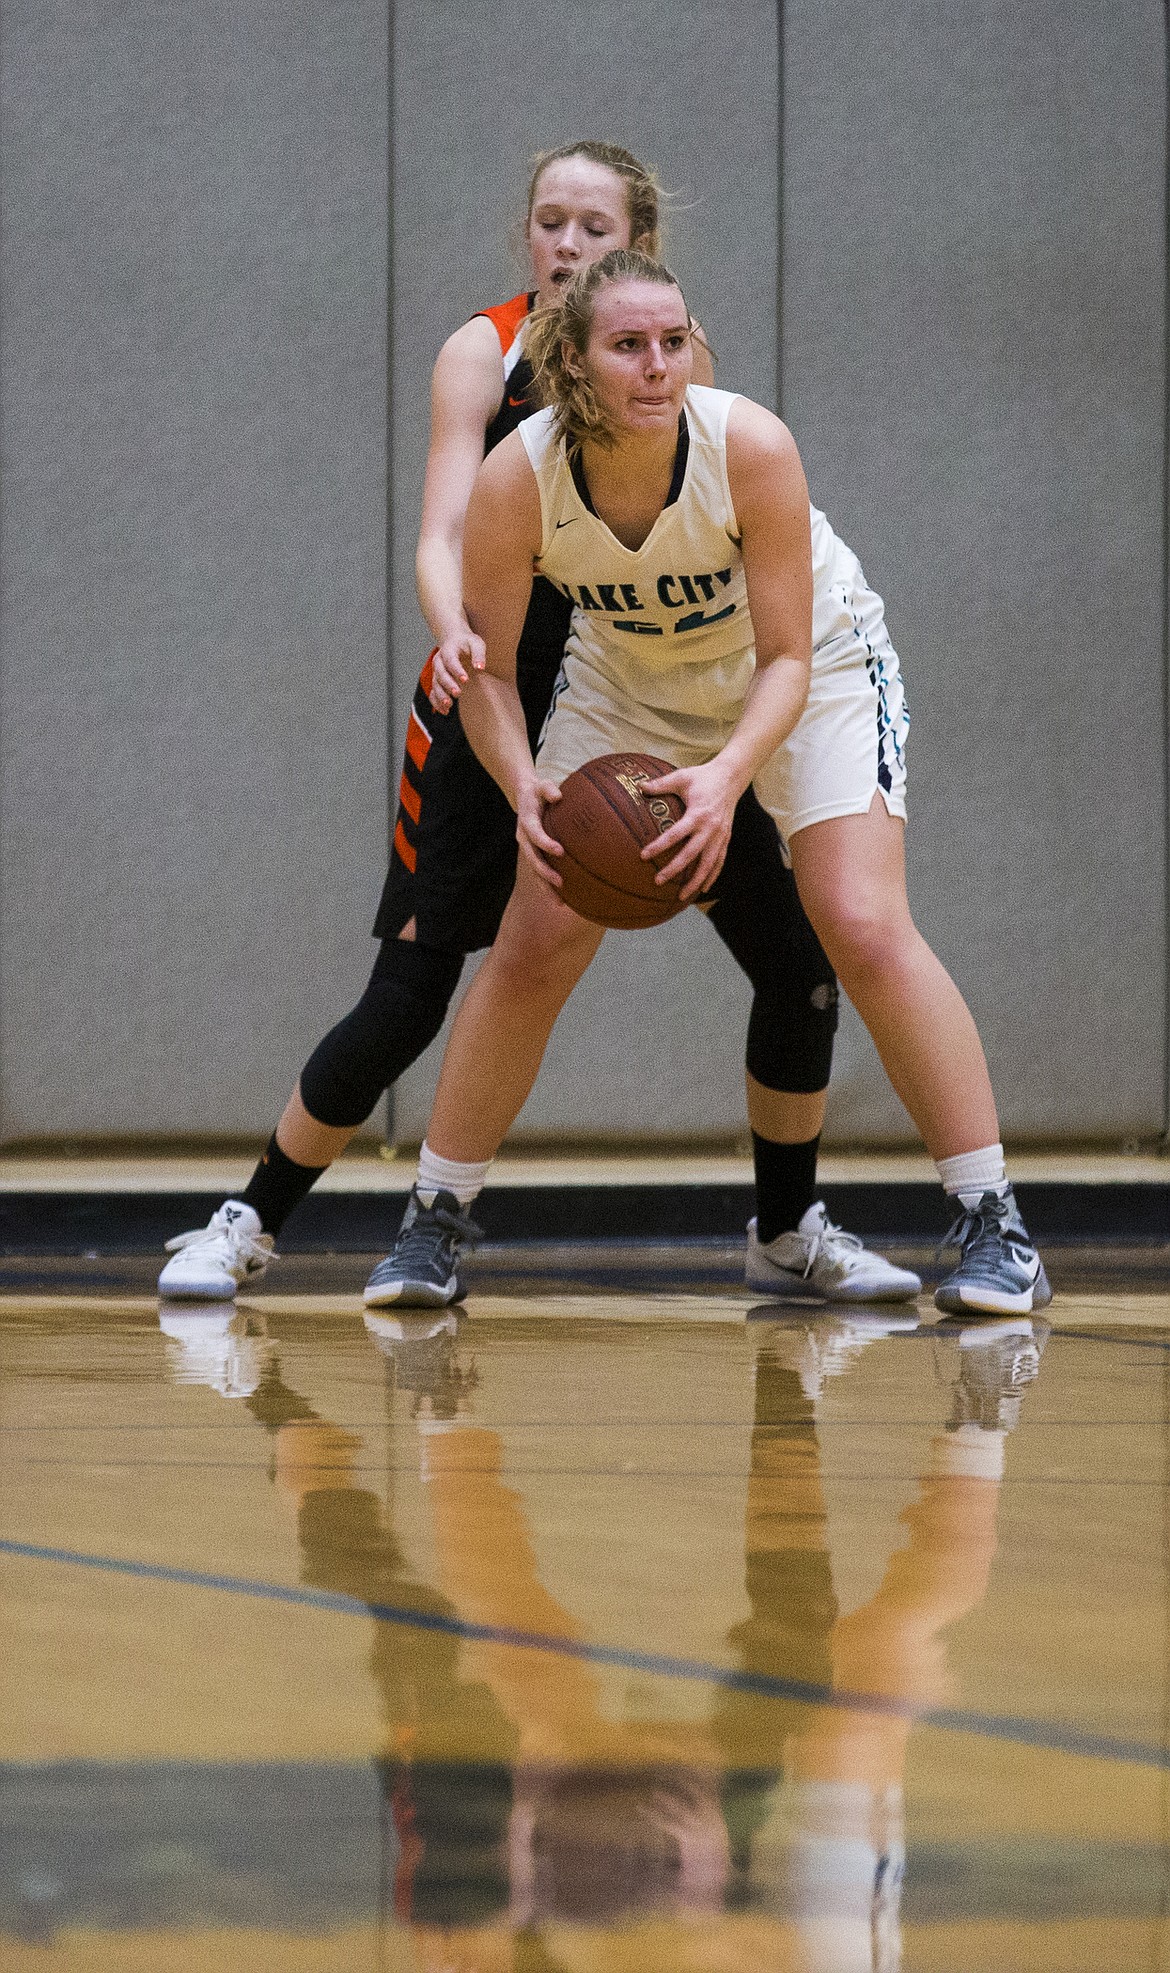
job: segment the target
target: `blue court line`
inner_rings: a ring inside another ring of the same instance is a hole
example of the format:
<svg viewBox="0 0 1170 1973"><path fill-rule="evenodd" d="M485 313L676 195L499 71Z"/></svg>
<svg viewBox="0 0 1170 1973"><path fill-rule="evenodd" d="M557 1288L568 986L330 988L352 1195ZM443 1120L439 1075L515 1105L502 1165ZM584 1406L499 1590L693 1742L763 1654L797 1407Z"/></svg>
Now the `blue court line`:
<svg viewBox="0 0 1170 1973"><path fill-rule="evenodd" d="M581 1641L363 1600L349 1595L38 1545L0 1538L0 1554L16 1558L91 1569L137 1579L254 1598L452 1636L468 1642L490 1642L678 1680L708 1684L732 1691L867 1714L882 1714L949 1731L1076 1756L1170 1770L1170 1748L1085 1732L1071 1725L953 1708L920 1709L910 1701L837 1689L812 1682L718 1666L706 1661Z"/></svg>

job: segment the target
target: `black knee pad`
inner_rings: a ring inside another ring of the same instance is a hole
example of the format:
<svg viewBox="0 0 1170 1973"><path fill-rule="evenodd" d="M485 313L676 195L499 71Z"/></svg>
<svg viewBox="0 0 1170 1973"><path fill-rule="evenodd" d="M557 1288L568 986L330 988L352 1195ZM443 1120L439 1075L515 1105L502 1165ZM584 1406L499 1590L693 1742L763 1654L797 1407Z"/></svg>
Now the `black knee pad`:
<svg viewBox="0 0 1170 1973"><path fill-rule="evenodd" d="M746 1064L749 1074L767 1089L789 1093L816 1093L829 1082L838 1011L838 989L834 971L801 904L792 872L784 865L774 824L749 793L738 806L727 862L716 886L719 898L708 914L713 926L754 987L755 996L748 1030Z"/></svg>
<svg viewBox="0 0 1170 1973"><path fill-rule="evenodd" d="M800 988L835 982L833 970L801 903L793 872L785 865L775 824L749 789L737 805L727 856L714 888L716 900L707 915L724 944L755 988L782 987L786 978L794 977L799 985L795 998L804 998Z"/></svg>
<svg viewBox="0 0 1170 1973"><path fill-rule="evenodd" d="M366 1120L383 1092L420 1056L440 1030L463 967L465 954L401 939L385 939L381 947L367 987L356 1007L326 1035L306 1063L300 1078L300 1094L306 1108L316 1121L333 1128L351 1128Z"/></svg>
<svg viewBox="0 0 1170 1973"><path fill-rule="evenodd" d="M825 1088L830 1079L834 1038L838 1022L839 994L836 980L805 981L757 990L749 1019L745 1064L754 1080L769 1090L785 1093L816 1093Z"/></svg>

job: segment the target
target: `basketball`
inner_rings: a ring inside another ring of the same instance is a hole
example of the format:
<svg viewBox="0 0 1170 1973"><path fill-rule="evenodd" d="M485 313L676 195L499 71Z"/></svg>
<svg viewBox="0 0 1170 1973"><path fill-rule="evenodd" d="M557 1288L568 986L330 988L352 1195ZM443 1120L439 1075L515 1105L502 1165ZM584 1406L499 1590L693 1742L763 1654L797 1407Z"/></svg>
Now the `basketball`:
<svg viewBox="0 0 1170 1973"><path fill-rule="evenodd" d="M545 808L544 823L548 833L563 845L564 855L555 862L564 882L560 895L573 910L591 922L613 929L645 928L664 922L686 908L678 893L688 879L686 872L662 886L655 885L655 862L641 859L641 851L683 815L684 803L670 792L646 797L642 785L673 771L671 763L652 756L632 753L598 756L569 775L562 785L561 800Z"/></svg>

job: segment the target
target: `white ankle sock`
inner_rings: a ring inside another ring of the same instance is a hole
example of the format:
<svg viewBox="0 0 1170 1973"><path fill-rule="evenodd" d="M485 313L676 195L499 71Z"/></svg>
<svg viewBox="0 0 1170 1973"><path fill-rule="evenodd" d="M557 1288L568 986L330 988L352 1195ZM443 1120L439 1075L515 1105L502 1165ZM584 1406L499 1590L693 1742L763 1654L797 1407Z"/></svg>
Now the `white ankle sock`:
<svg viewBox="0 0 1170 1973"><path fill-rule="evenodd" d="M462 1208L470 1205L483 1188L491 1161L468 1163L446 1159L434 1152L424 1140L420 1151L416 1186L421 1204L429 1208L439 1190L453 1193Z"/></svg>
<svg viewBox="0 0 1170 1973"><path fill-rule="evenodd" d="M952 1432L936 1435L932 1441L931 1478L966 1478L996 1481L1002 1479L1005 1465L1006 1433L1003 1429L985 1429L969 1422Z"/></svg>
<svg viewBox="0 0 1170 1973"><path fill-rule="evenodd" d="M974 1207L989 1189L1001 1197L1008 1190L1003 1147L1001 1142L969 1152L935 1161L946 1194L958 1197L965 1206Z"/></svg>

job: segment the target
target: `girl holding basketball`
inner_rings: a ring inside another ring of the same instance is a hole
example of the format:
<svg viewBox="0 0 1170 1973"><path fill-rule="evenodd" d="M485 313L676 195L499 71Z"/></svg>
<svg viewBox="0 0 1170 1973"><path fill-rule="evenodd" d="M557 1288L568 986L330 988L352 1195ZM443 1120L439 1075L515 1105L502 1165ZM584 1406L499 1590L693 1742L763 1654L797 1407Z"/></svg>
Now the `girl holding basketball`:
<svg viewBox="0 0 1170 1973"><path fill-rule="evenodd" d="M554 304L573 275L614 247L658 252L659 202L654 176L628 151L585 141L545 155L530 180L526 235L533 290L473 317L446 342L433 370L431 434L417 560L419 596L437 646L416 691L408 732L391 866L374 930L382 944L364 995L310 1056L257 1170L239 1199L226 1201L207 1227L175 1240L158 1284L162 1295L220 1300L263 1272L284 1219L351 1139L384 1092L431 1043L442 1024L468 953L492 943L513 884L517 826L507 799L470 749L452 700L485 653L463 610L461 560L464 517L479 466L536 408L527 340L533 304ZM749 1237L749 1279L766 1290L844 1299L906 1299L921 1284L831 1225L815 1196L816 1156L837 1015L833 972L801 909L770 818L749 793L736 807L718 900L708 915L756 990L747 1051L749 1113L756 1156L758 1213ZM540 578L529 586L512 650L525 747L534 745L548 711L573 605ZM702 344L695 351L704 380L712 373Z"/></svg>
<svg viewBox="0 0 1170 1973"><path fill-rule="evenodd" d="M464 692L464 727L516 812L521 865L499 936L455 1021L420 1168L467 1200L530 1090L555 1018L603 936L559 901L558 846L542 819L567 774L595 755L618 750L659 754L679 763L653 787L681 795L686 812L652 848L662 881L687 872L683 896L696 897L723 869L737 804L751 786L785 838L806 911L961 1211L955 1227L962 1258L935 1298L948 1311L1026 1312L1051 1300L1051 1289L1008 1186L983 1048L962 996L912 923L904 884L904 711L896 656L856 559L810 504L792 436L772 413L742 398L693 384L693 326L677 282L659 262L620 249L592 264L530 332L530 351L549 405L484 463L467 511L463 574L468 620L485 642L488 668ZM534 761L516 693L514 655L535 566L578 604L552 709ZM425 1269L427 1232L412 1206L396 1249L370 1287L403 1300ZM439 1226L428 1238L455 1279L455 1235ZM682 580L711 601L692 611ZM621 610L596 608L604 587Z"/></svg>

